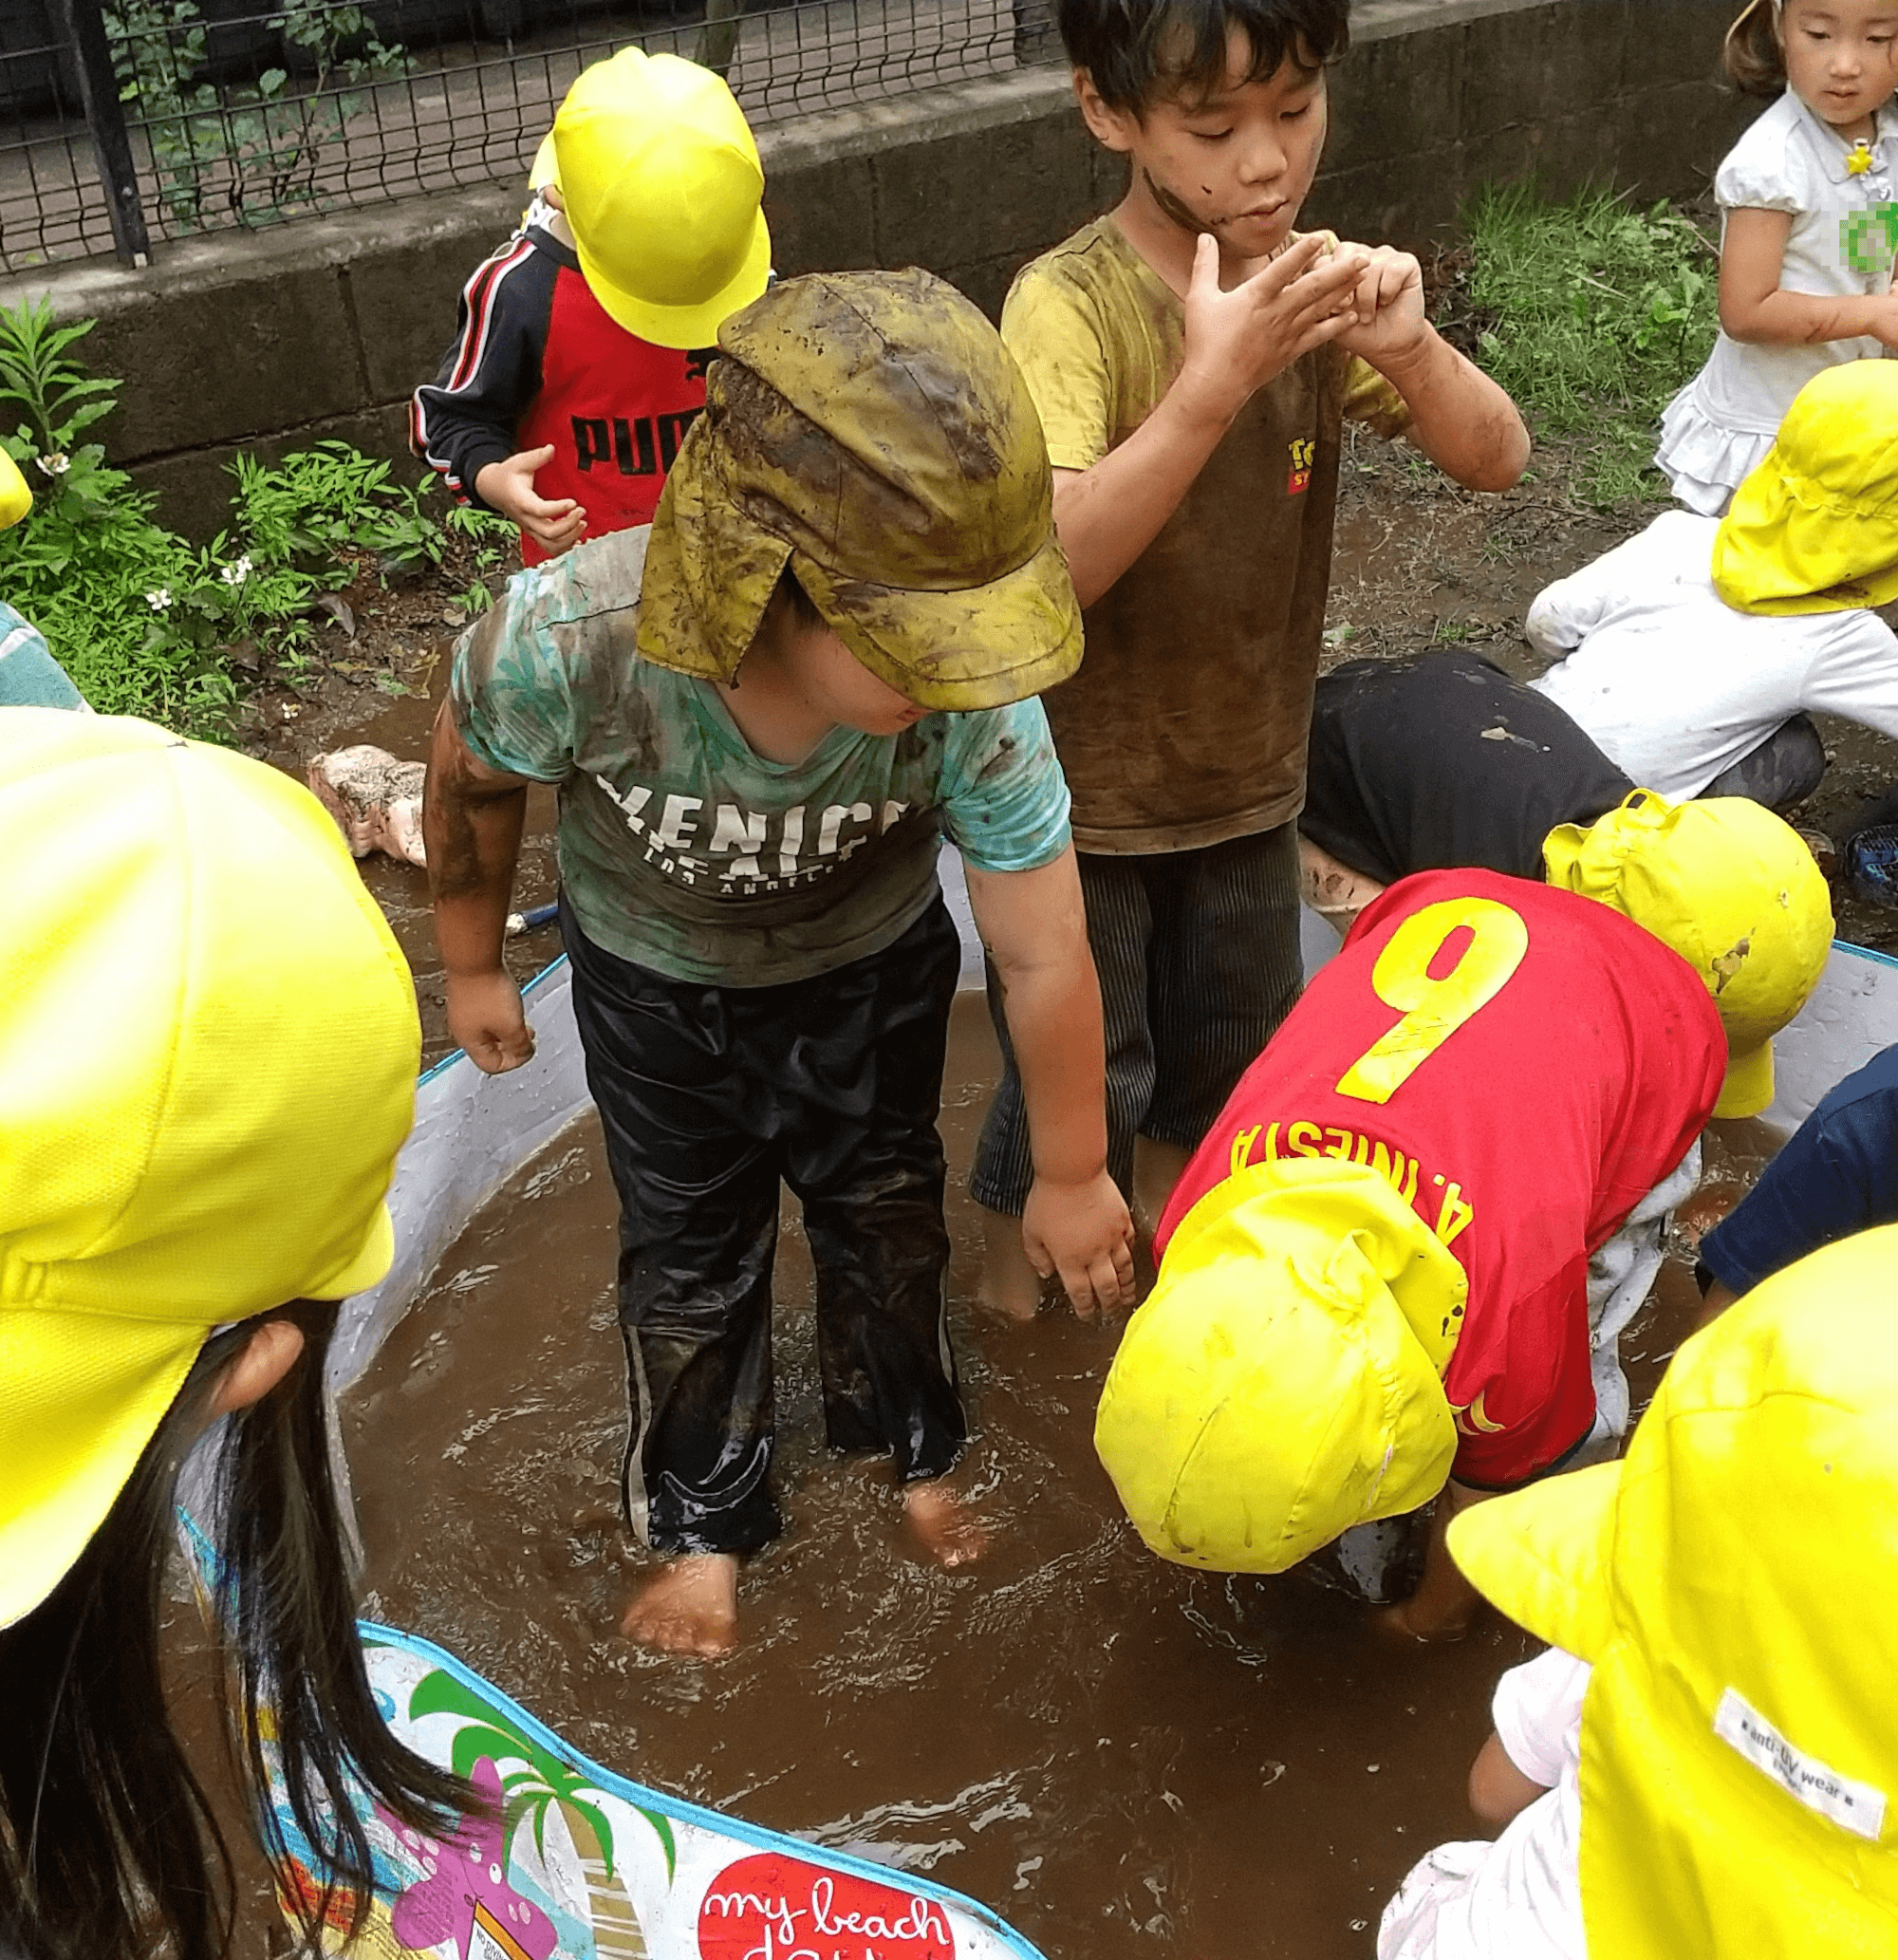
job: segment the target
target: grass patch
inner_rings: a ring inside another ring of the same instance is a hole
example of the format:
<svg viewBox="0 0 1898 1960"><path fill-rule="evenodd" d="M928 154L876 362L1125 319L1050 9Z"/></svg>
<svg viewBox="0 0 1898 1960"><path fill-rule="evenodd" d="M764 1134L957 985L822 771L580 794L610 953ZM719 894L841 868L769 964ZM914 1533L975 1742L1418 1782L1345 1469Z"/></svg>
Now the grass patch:
<svg viewBox="0 0 1898 1960"><path fill-rule="evenodd" d="M0 538L0 594L37 627L85 700L100 713L138 716L204 739L227 737L242 693L268 665L294 679L307 670L321 602L365 559L386 578L441 567L451 532L472 536L483 570L498 565L512 528L490 514L455 507L438 518L426 503L434 481L418 490L394 480L389 465L338 442L321 442L272 466L238 457L230 527L200 548L157 521L154 497L109 462L102 443L80 439L115 406L118 381L91 377L74 349L94 323L56 326L48 301L0 313L0 441L18 463L36 499L29 514Z"/></svg>
<svg viewBox="0 0 1898 1960"><path fill-rule="evenodd" d="M1665 496L1665 483L1650 466L1659 411L1707 358L1717 328L1718 252L1691 219L1664 202L1639 211L1623 196L1595 187L1561 202L1546 198L1529 182L1482 189L1464 214L1470 261L1451 306L1464 312L1461 340L1526 413L1538 432L1574 439L1570 488L1578 501L1599 508Z"/></svg>

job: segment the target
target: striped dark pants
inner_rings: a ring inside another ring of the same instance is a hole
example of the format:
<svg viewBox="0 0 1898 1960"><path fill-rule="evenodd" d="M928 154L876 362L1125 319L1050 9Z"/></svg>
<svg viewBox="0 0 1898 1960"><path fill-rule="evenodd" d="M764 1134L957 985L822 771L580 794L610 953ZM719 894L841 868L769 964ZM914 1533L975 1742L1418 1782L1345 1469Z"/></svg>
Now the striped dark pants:
<svg viewBox="0 0 1898 1960"><path fill-rule="evenodd" d="M1296 1000L1302 985L1295 825L1288 825L1197 849L1142 855L1078 855L1090 946L1100 981L1106 1032L1108 1168L1125 1194L1131 1193L1135 1136L1192 1148L1208 1131L1233 1089ZM1033 1178L1025 1110L994 967L990 967L988 1001L1004 1054L1005 1071L988 1115L969 1184L972 1196L989 1209L1019 1216Z"/></svg>

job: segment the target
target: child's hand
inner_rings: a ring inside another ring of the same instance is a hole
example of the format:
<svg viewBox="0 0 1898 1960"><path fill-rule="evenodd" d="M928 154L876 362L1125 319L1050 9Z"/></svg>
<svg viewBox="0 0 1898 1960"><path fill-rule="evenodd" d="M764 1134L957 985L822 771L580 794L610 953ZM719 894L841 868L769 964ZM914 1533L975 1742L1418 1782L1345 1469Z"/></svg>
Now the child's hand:
<svg viewBox="0 0 1898 1960"><path fill-rule="evenodd" d="M1229 421L1249 398L1311 349L1358 326L1355 298L1372 256L1360 245L1332 249L1327 233L1310 233L1296 240L1275 259L1229 292L1219 287L1218 243L1207 233L1198 238L1193 271L1185 302L1184 352L1181 375L1175 385L1219 419Z"/></svg>
<svg viewBox="0 0 1898 1960"><path fill-rule="evenodd" d="M546 500L535 494L534 474L553 459L555 448L549 444L484 465L476 475L474 493L490 507L517 525L550 556L557 556L580 541L586 528L586 511L573 499Z"/></svg>
<svg viewBox="0 0 1898 1960"><path fill-rule="evenodd" d="M505 970L497 968L493 971L468 975L449 975L446 983L446 1017L449 1035L484 1073L495 1074L515 1069L533 1057L534 1037L525 1019L518 986Z"/></svg>
<svg viewBox="0 0 1898 1960"><path fill-rule="evenodd" d="M1424 307L1421 265L1416 256L1386 247L1356 248L1367 252L1367 261L1354 292L1356 323L1340 336L1344 347L1387 374L1390 365L1402 366L1406 356L1414 355L1427 344L1430 332Z"/></svg>
<svg viewBox="0 0 1898 1960"><path fill-rule="evenodd" d="M1105 1167L1093 1177L1079 1185L1059 1185L1038 1175L1031 1188L1022 1222L1023 1245L1030 1262L1043 1279L1057 1275L1078 1317L1122 1310L1132 1304L1134 1282L1132 1253L1133 1225L1127 1205Z"/></svg>

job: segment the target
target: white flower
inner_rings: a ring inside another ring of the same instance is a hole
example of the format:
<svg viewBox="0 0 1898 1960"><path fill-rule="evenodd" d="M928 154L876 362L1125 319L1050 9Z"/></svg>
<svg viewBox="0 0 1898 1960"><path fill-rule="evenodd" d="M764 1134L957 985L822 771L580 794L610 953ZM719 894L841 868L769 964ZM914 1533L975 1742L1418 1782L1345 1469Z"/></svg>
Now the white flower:
<svg viewBox="0 0 1898 1960"><path fill-rule="evenodd" d="M65 454L55 453L38 457L36 460L38 468L47 476L55 477L63 475L70 468L70 458Z"/></svg>
<svg viewBox="0 0 1898 1960"><path fill-rule="evenodd" d="M222 569L219 576L226 585L233 589L247 581L253 568L252 562L248 555L242 555L233 564Z"/></svg>
<svg viewBox="0 0 1898 1960"><path fill-rule="evenodd" d="M172 595L168 588L161 587L147 591L144 596L147 604L156 612L163 612L170 608L173 602Z"/></svg>

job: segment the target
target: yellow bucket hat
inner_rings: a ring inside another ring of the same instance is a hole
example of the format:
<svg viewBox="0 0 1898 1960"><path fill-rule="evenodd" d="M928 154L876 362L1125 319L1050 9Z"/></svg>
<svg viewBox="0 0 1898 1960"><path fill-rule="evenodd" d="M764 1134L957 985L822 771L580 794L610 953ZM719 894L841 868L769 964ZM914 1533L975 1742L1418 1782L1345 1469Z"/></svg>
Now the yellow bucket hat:
<svg viewBox="0 0 1898 1960"><path fill-rule="evenodd" d="M1798 615L1883 606L1898 598L1898 363L1860 359L1828 367L1802 388L1783 420L1775 445L1739 488L1714 539L1712 580L1722 601L1743 613Z"/></svg>
<svg viewBox="0 0 1898 1960"><path fill-rule="evenodd" d="M1468 1285L1460 1264L1386 1179L1368 1167L1318 1159L1254 1165L1226 1179L1188 1212L1170 1241L1153 1292L1129 1321L1102 1394L1094 1444L1134 1526L1153 1552L1179 1563L1224 1571L1275 1573L1293 1565L1358 1522L1410 1512L1442 1489L1458 1445L1454 1418L1442 1384L1460 1331Z"/></svg>
<svg viewBox="0 0 1898 1960"><path fill-rule="evenodd" d="M16 707L0 714L0 849L9 896L0 937L0 1625L10 1625L46 1597L106 1515L213 1328L302 1297L337 1298L375 1282L389 1267L393 1238L384 1197L412 1113L419 1029L408 967L328 815L302 785L256 761L132 720Z"/></svg>
<svg viewBox="0 0 1898 1960"><path fill-rule="evenodd" d="M726 84L712 71L675 56L630 47L582 71L561 104L550 136L556 182L586 284L607 313L627 331L658 345L682 349L711 345L723 320L764 291L771 269L771 238L760 207L764 177L753 135ZM550 179L542 175L545 144L531 178L536 189Z"/></svg>
<svg viewBox="0 0 1898 1960"><path fill-rule="evenodd" d="M1581 1730L1581 1888L1588 1951L1626 1960L1679 1960L1682 1955L1889 1955L1898 1925L1898 1727L1890 1713L1898 1640L1898 1348L1889 1325L1898 1227L1885 1227L1827 1247L1767 1280L1679 1352L1622 1461L1551 1479L1468 1510L1449 1525L1449 1550L1476 1586L1520 1626L1594 1664Z"/></svg>
<svg viewBox="0 0 1898 1960"><path fill-rule="evenodd" d="M1723 1118L1758 1114L1775 1096L1771 1037L1795 1017L1815 986L1829 957L1833 927L1829 888L1809 849L1790 827L1764 807L1744 798L1705 798L1675 806L1642 789L1589 827L1559 825L1544 841L1547 883L1606 903L1662 940L1693 966L1714 998L1729 1044L1729 1063L1715 1114Z"/></svg>
<svg viewBox="0 0 1898 1960"><path fill-rule="evenodd" d="M931 273L914 270L813 275L778 284L722 328L703 411L679 450L652 525L642 587L637 650L655 664L721 681L735 674L786 564L827 621L865 666L921 707L970 711L1025 699L1069 678L1082 658L1081 615L1051 518L1051 475L1033 401L994 327L969 301Z"/></svg>

